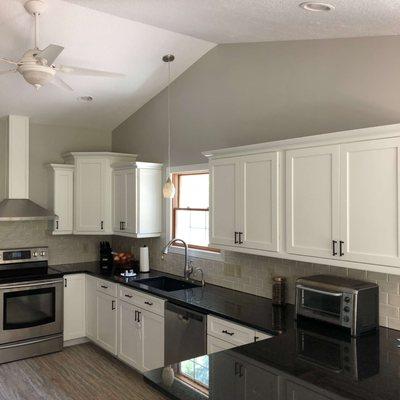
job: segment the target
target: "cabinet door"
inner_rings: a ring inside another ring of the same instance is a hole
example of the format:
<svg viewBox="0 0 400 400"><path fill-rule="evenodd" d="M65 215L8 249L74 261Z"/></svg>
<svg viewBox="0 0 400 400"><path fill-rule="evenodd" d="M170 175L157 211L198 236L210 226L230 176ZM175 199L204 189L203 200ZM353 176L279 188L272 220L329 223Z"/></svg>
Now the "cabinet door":
<svg viewBox="0 0 400 400"><path fill-rule="evenodd" d="M237 158L228 158L224 159L214 160L210 162L210 245L219 245L240 246L235 241L235 232L239 230L237 224L237 216L239 211L238 206L238 200L240 197L239 162Z"/></svg>
<svg viewBox="0 0 400 400"><path fill-rule="evenodd" d="M125 228L126 232L133 234L137 233L137 196L136 198L137 190L136 175L137 171L136 169L132 169L126 172L126 199L127 203L126 208L127 206L126 217L126 226Z"/></svg>
<svg viewBox="0 0 400 400"><path fill-rule="evenodd" d="M94 276L86 275L86 284L85 301L86 305L85 309L86 313L86 336L93 340L97 340L97 305L96 294L97 280Z"/></svg>
<svg viewBox="0 0 400 400"><path fill-rule="evenodd" d="M236 346L236 345L225 341L214 337L210 335L207 335L207 354L210 354L225 350L227 350Z"/></svg>
<svg viewBox="0 0 400 400"><path fill-rule="evenodd" d="M143 348L143 370L145 371L155 369L164 366L164 318L148 311L140 310L139 319L142 326Z"/></svg>
<svg viewBox="0 0 400 400"><path fill-rule="evenodd" d="M73 169L57 169L54 174L54 212L58 217L54 222L54 233L59 234L71 234L73 230Z"/></svg>
<svg viewBox="0 0 400 400"><path fill-rule="evenodd" d="M260 250L274 251L278 251L278 152L272 153L240 157L241 183L240 211L238 216L242 234L242 247Z"/></svg>
<svg viewBox="0 0 400 400"><path fill-rule="evenodd" d="M127 173L124 171L113 171L113 231L120 232L124 230L124 223L126 226L127 212Z"/></svg>
<svg viewBox="0 0 400 400"><path fill-rule="evenodd" d="M68 275L64 277L64 341L85 337L86 332L85 319L85 274L76 274L74 275Z"/></svg>
<svg viewBox="0 0 400 400"><path fill-rule="evenodd" d="M209 372L210 388L210 398L214 400L236 399L240 400L243 399L244 387L239 384L241 383L238 379L238 364L234 358L225 352L221 352L210 358Z"/></svg>
<svg viewBox="0 0 400 400"><path fill-rule="evenodd" d="M118 357L133 367L141 371L142 371L143 361L143 350L142 341L143 343L142 328L140 322L138 322L138 308L124 301L120 301L118 305L118 333L119 337L118 346Z"/></svg>
<svg viewBox="0 0 400 400"><path fill-rule="evenodd" d="M352 261L392 266L400 266L399 237L399 158L400 138L385 139L361 142L342 145L341 150L341 233L340 237L343 242L344 256L340 258Z"/></svg>
<svg viewBox="0 0 400 400"><path fill-rule="evenodd" d="M97 291L96 295L97 313L97 340L96 340L99 345L113 354L117 354L117 308L116 306L117 300L113 297L98 291Z"/></svg>
<svg viewBox="0 0 400 400"><path fill-rule="evenodd" d="M137 212L137 234L141 235L160 234L161 230L161 207L162 203L161 182L161 170L157 169L143 168L139 168L137 171Z"/></svg>
<svg viewBox="0 0 400 400"><path fill-rule="evenodd" d="M286 221L287 253L329 258L333 257L333 240L339 240L339 207L340 149L339 145L335 146L316 147L286 151Z"/></svg>
<svg viewBox="0 0 400 400"><path fill-rule="evenodd" d="M316 392L303 386L296 383L290 381L286 381L285 389L286 395L284 398L286 400L327 400L332 399L324 395Z"/></svg>
<svg viewBox="0 0 400 400"><path fill-rule="evenodd" d="M239 379L245 380L245 394L244 399L249 400L265 400L268 392L268 400L279 400L279 380L278 376L271 372L265 370L249 363L242 363L239 367Z"/></svg>
<svg viewBox="0 0 400 400"><path fill-rule="evenodd" d="M77 160L76 165L76 180L75 223L75 232L82 233L103 232L104 228L105 203L104 198L105 194L106 164L106 160L102 159L88 158L82 158Z"/></svg>

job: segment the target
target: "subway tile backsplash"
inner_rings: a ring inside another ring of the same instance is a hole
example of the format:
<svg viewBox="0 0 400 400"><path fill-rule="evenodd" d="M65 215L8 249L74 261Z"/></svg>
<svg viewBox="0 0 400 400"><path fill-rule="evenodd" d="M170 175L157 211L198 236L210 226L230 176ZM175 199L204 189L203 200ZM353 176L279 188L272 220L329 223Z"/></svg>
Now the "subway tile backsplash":
<svg viewBox="0 0 400 400"><path fill-rule="evenodd" d="M400 276L331 266L286 260L232 252L225 252L225 262L193 258L193 266L203 268L206 282L268 298L272 298L272 276L281 275L287 277L287 301L293 304L295 292L294 288L297 277L323 273L338 275L375 282L380 286L380 325L400 330ZM133 251L135 256L138 257L139 247L145 244L150 247L150 263L155 269L182 276L183 272L183 255L169 254L161 259L161 247L159 239L137 240L113 236L113 245L117 250L126 251Z"/></svg>
<svg viewBox="0 0 400 400"><path fill-rule="evenodd" d="M98 248L100 240L111 240L111 236L79 236L69 235L55 236L50 234L47 230L47 221L20 221L16 222L0 222L0 249L25 247L44 246L49 246L49 265L94 261L99 259L99 252Z"/></svg>

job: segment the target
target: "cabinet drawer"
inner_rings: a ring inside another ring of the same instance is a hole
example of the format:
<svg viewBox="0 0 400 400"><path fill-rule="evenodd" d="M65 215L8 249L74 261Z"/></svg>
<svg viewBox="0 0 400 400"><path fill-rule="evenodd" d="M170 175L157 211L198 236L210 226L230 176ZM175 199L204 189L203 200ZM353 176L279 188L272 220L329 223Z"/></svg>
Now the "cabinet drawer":
<svg viewBox="0 0 400 400"><path fill-rule="evenodd" d="M254 341L259 341L272 338L273 336L274 335L267 334L263 332L257 331L255 331L255 334Z"/></svg>
<svg viewBox="0 0 400 400"><path fill-rule="evenodd" d="M134 290L120 285L119 292L119 299L126 301L139 307L144 310L147 310L164 317L164 306L165 300L148 294L140 291Z"/></svg>
<svg viewBox="0 0 400 400"><path fill-rule="evenodd" d="M219 338L232 344L238 346L249 343L254 342L255 330L221 319L213 316L207 316L207 334Z"/></svg>
<svg viewBox="0 0 400 400"><path fill-rule="evenodd" d="M207 335L207 354L210 354L230 349L234 347L235 347L235 345L231 343L221 339L219 339L210 335Z"/></svg>
<svg viewBox="0 0 400 400"><path fill-rule="evenodd" d="M97 290L104 293L114 297L117 297L117 284L105 280L99 279L97 279Z"/></svg>

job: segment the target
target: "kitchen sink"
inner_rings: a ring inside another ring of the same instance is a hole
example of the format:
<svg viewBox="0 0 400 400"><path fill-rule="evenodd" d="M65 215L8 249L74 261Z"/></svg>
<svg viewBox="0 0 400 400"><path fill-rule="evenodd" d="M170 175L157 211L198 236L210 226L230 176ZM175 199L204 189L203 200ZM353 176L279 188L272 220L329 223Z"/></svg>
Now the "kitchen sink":
<svg viewBox="0 0 400 400"><path fill-rule="evenodd" d="M199 287L200 285L190 282L163 276L160 277L150 278L138 280L137 282L144 285L157 289L164 291L169 292Z"/></svg>

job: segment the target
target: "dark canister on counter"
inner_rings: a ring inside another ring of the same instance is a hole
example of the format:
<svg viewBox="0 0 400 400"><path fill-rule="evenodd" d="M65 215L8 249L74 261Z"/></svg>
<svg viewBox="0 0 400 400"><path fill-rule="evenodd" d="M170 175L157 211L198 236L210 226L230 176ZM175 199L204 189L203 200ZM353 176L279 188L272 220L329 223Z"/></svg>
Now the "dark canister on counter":
<svg viewBox="0 0 400 400"><path fill-rule="evenodd" d="M272 290L272 303L275 305L284 305L285 303L286 289L286 278L281 276L275 276L277 277L273 277Z"/></svg>

